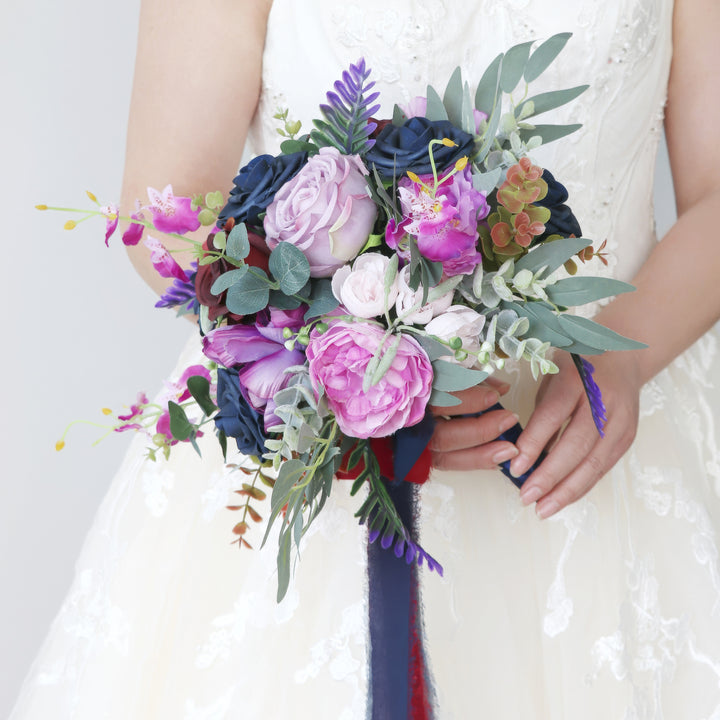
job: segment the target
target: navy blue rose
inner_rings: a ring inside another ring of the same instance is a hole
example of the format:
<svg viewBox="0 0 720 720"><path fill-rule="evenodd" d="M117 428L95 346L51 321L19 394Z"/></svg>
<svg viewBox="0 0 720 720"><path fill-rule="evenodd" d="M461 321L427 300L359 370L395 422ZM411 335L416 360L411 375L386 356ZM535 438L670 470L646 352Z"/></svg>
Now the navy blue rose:
<svg viewBox="0 0 720 720"><path fill-rule="evenodd" d="M216 428L227 436L235 438L239 451L245 454L260 457L265 451L264 415L258 412L251 407L240 391L238 376L238 370L226 369L219 366L218 370L217 393L217 403L219 411L214 417Z"/></svg>
<svg viewBox="0 0 720 720"><path fill-rule="evenodd" d="M469 156L473 150L474 137L452 125L449 121L431 121L423 117L412 117L401 126L386 125L378 135L375 144L365 155L366 163L371 170L374 164L381 178L389 179L403 175L409 170L419 175L432 174L428 148L430 140L447 138L455 142L455 147L440 145L433 145L433 153L437 170L441 172L463 156Z"/></svg>
<svg viewBox="0 0 720 720"><path fill-rule="evenodd" d="M307 160L307 152L298 152L275 157L266 154L256 157L243 167L234 179L234 185L227 202L219 215L217 225L221 228L231 216L235 221L256 225L260 224L258 217L273 200L278 189L298 173Z"/></svg>
<svg viewBox="0 0 720 720"><path fill-rule="evenodd" d="M543 172L542 179L548 184L548 193L542 200L538 200L533 204L549 208L551 215L550 219L545 224L545 231L542 236L536 239L534 244L542 241L552 235L560 235L564 237L576 236L581 237L582 233L579 223L572 211L565 203L568 199L568 191L546 168Z"/></svg>

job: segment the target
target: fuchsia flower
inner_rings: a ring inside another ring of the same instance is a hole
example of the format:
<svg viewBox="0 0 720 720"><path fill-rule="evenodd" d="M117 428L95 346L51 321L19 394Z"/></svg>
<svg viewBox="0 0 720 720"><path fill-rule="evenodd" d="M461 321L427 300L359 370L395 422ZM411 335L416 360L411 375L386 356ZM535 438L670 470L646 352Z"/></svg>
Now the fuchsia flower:
<svg viewBox="0 0 720 720"><path fill-rule="evenodd" d="M430 396L433 377L432 365L425 352L414 339L404 334L386 339L384 329L373 323L360 322L350 323L340 321L335 323L323 334L313 333L306 351L309 364L310 379L317 395L323 392L341 430L346 435L357 438L381 437L389 435L404 427L415 425L422 420ZM385 340L387 348L399 339L397 351L388 370L378 383L364 391L363 384L366 368L381 343Z"/></svg>
<svg viewBox="0 0 720 720"><path fill-rule="evenodd" d="M173 196L172 185L168 185L161 191L148 187L147 191L151 203L148 208L152 214L154 227L160 232L183 234L197 230L201 225L198 219L199 209L192 210L190 198Z"/></svg>
<svg viewBox="0 0 720 720"><path fill-rule="evenodd" d="M207 368L201 365L192 365L185 370L177 381L166 381L166 390L159 402L162 406L166 406L169 401L181 403L191 398L191 394L187 387L187 382L190 377L199 375L204 377L211 383L211 377ZM169 442L174 445L177 441L172 436L170 429L170 416L168 410L164 410L159 416L156 425L156 432L165 435ZM196 437L201 437L202 433L198 432ZM211 394L214 392L211 388Z"/></svg>
<svg viewBox="0 0 720 720"><path fill-rule="evenodd" d="M141 417L149 402L147 395L142 391L138 393L136 403L131 405L130 412L122 415L118 414L118 419L124 422L113 430L116 432L122 432L130 430L138 430L142 429L142 425L136 422L130 422Z"/></svg>
<svg viewBox="0 0 720 720"><path fill-rule="evenodd" d="M236 325L220 327L208 333L203 339L203 351L208 358L228 368L239 367L239 382L244 395L255 409L264 413L265 429L280 423L280 419L274 414L273 396L288 383L290 376L285 373L286 368L305 364L305 353L298 349L287 350L282 329L298 330L304 323L303 316L308 307L302 306L295 310L282 310L271 308L259 314L256 325Z"/></svg>
<svg viewBox="0 0 720 720"><path fill-rule="evenodd" d="M415 237L420 253L429 260L443 263L443 270L447 276L471 273L476 265L481 262L481 256L476 248L479 235L477 228L478 221L486 217L489 211L485 194L473 188L470 169L466 166L463 170L456 172L448 179L441 178L437 188L433 189L435 183L433 176L424 175L415 182L406 176L400 180L398 191L404 218L399 225L391 218L386 230L386 243L393 248L400 248L400 254L407 259L410 253L402 248L402 239L406 234Z"/></svg>
<svg viewBox="0 0 720 720"><path fill-rule="evenodd" d="M144 240L144 244L151 252L151 260L155 269L162 277L169 278L173 277L185 282L189 279L186 273L172 257L165 247L156 239L149 236Z"/></svg>
<svg viewBox="0 0 720 720"><path fill-rule="evenodd" d="M144 225L133 221L128 227L122 235L122 241L125 246L134 246L138 244L142 237L144 230ZM143 213L139 210L130 216L133 220L144 219Z"/></svg>

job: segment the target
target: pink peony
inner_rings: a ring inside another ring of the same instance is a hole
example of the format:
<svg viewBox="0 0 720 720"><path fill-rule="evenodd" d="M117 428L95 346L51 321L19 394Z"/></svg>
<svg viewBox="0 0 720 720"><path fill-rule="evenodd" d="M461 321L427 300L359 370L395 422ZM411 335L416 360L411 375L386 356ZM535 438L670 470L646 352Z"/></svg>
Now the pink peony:
<svg viewBox="0 0 720 720"><path fill-rule="evenodd" d="M415 340L406 335L401 335L397 352L387 372L377 384L364 391L363 384L366 367L385 336L384 330L378 325L360 322L350 323L339 321L322 335L314 333L307 348L310 378L316 393L322 390L342 432L350 437L363 438L387 436L402 428L414 425L422 420L430 396L433 377L432 366L425 352ZM386 339L386 351L395 340L397 336Z"/></svg>
<svg viewBox="0 0 720 720"><path fill-rule="evenodd" d="M365 177L368 172L359 157L342 155L334 147L320 149L295 176L279 189L272 203L268 206L264 222L267 244L272 250L282 241L292 243L308 257L312 277L330 277L335 270L356 257L366 242L374 224L377 211L375 204L369 194Z"/></svg>

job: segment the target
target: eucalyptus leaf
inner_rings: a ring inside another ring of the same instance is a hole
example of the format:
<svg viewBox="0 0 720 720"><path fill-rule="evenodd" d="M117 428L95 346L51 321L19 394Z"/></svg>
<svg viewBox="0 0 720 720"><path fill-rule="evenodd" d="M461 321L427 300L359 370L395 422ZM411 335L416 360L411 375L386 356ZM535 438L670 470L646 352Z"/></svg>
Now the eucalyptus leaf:
<svg viewBox="0 0 720 720"><path fill-rule="evenodd" d="M586 277L571 277L560 280L554 284L545 288L546 292L551 301L557 305L569 307L581 305L607 297L617 295L635 290L634 286L618 280L600 277Z"/></svg>
<svg viewBox="0 0 720 720"><path fill-rule="evenodd" d="M431 361L434 361L442 357L453 356L453 351L449 347L439 342L433 338L427 335L416 335L415 338L425 351Z"/></svg>
<svg viewBox="0 0 720 720"><path fill-rule="evenodd" d="M530 53L531 47L534 41L529 41L510 48L506 53L502 61L502 66L500 76L500 86L503 91L510 94L516 87L523 76Z"/></svg>
<svg viewBox="0 0 720 720"><path fill-rule="evenodd" d="M524 73L525 80L529 83L538 78L556 58L562 50L569 39L572 35L572 33L567 32L554 35L544 42L533 52L528 61Z"/></svg>
<svg viewBox="0 0 720 720"><path fill-rule="evenodd" d="M462 127L462 117L463 93L462 74L459 66L454 70L446 87L443 97L443 104L446 110L449 121L457 127Z"/></svg>
<svg viewBox="0 0 720 720"><path fill-rule="evenodd" d="M312 289L309 301L309 307L304 316L305 321L315 317L319 317L334 310L338 307L339 302L332 292L331 281L326 278L312 281Z"/></svg>
<svg viewBox="0 0 720 720"><path fill-rule="evenodd" d="M547 144L564 137L576 131L583 126L580 124L571 124L567 125L537 125L532 129L526 129L524 128L519 131L521 140L526 143L533 137L540 137L543 144Z"/></svg>
<svg viewBox="0 0 720 720"><path fill-rule="evenodd" d="M408 119L406 113L395 103L393 111L392 124L397 127L402 126Z"/></svg>
<svg viewBox="0 0 720 720"><path fill-rule="evenodd" d="M450 393L438 390L433 390L428 401L430 405L438 407L453 407L461 404L461 400Z"/></svg>
<svg viewBox="0 0 720 720"><path fill-rule="evenodd" d="M439 121L448 120L448 114L439 95L429 84L427 87L427 106L425 115L429 121Z"/></svg>
<svg viewBox="0 0 720 720"><path fill-rule="evenodd" d="M384 376L390 367L397 354L398 348L401 340L401 336L397 335L389 347L382 356L371 378L370 385L373 386L377 384Z"/></svg>
<svg viewBox="0 0 720 720"><path fill-rule="evenodd" d="M229 311L239 315L247 315L259 312L267 306L269 298L269 280L262 269L255 267L245 273L241 279L233 284L227 292L226 305Z"/></svg>
<svg viewBox="0 0 720 720"><path fill-rule="evenodd" d="M482 173L473 173L472 178L473 186L475 190L488 194L497 186L502 174L502 168L498 167L488 172Z"/></svg>
<svg viewBox="0 0 720 720"><path fill-rule="evenodd" d="M269 305L275 308L287 310L297 309L302 304L301 300L293 296L289 296L278 290L271 290L269 296Z"/></svg>
<svg viewBox="0 0 720 720"><path fill-rule="evenodd" d="M302 460L295 458L282 463L271 496L271 511L275 512L282 508L288 501L291 490L307 470L307 467Z"/></svg>
<svg viewBox="0 0 720 720"><path fill-rule="evenodd" d="M477 153L475 160L477 162L482 162L485 158L495 140L497 131L502 114L502 104L498 102L489 118L488 125L482 136L483 140Z"/></svg>
<svg viewBox="0 0 720 720"><path fill-rule="evenodd" d="M211 293L214 295L219 295L235 283L239 281L247 272L248 266L243 264L241 267L225 272L216 279L211 287Z"/></svg>
<svg viewBox="0 0 720 720"><path fill-rule="evenodd" d="M282 153L286 155L298 152L307 152L311 155L317 154L319 148L314 144L306 141L291 139L287 139L281 143L280 150L281 148Z"/></svg>
<svg viewBox="0 0 720 720"><path fill-rule="evenodd" d="M560 315L558 319L563 330L574 339L583 344L602 350L629 350L646 348L647 345L622 336L607 328L586 318L568 315Z"/></svg>
<svg viewBox="0 0 720 720"><path fill-rule="evenodd" d="M194 426L189 420L183 408L173 401L168 401L168 408L170 419L170 431L174 439L180 441L184 441L191 437L194 433Z"/></svg>
<svg viewBox="0 0 720 720"><path fill-rule="evenodd" d="M475 107L489 117L495 109L497 102L501 64L504 56L501 52L490 64L484 73L477 87L475 95Z"/></svg>
<svg viewBox="0 0 720 720"><path fill-rule="evenodd" d="M227 237L226 252L227 256L235 260L244 260L248 255L250 251L250 247L247 229L244 223L238 223L232 229Z"/></svg>
<svg viewBox="0 0 720 720"><path fill-rule="evenodd" d="M541 302L516 303L503 301L502 308L513 310L520 316L527 318L531 322L527 332L528 336L536 338L543 342L549 342L555 347L564 348L571 345L572 341L562 330L555 313L549 306Z"/></svg>
<svg viewBox="0 0 720 720"><path fill-rule="evenodd" d="M488 372L466 368L458 364L442 360L437 360L432 363L434 373L433 386L433 390L449 392L463 390L477 385L483 381L488 377Z"/></svg>
<svg viewBox="0 0 720 720"><path fill-rule="evenodd" d="M538 247L533 249L527 254L518 260L515 265L515 271L528 270L535 274L545 267L544 277L547 277L553 272L581 250L591 245L592 241L585 238L563 238L544 243Z"/></svg>
<svg viewBox="0 0 720 720"><path fill-rule="evenodd" d="M280 242L271 252L269 260L269 270L280 285L280 290L287 295L292 295L304 287L310 277L310 266L307 257L295 246L287 242Z"/></svg>
<svg viewBox="0 0 720 720"><path fill-rule="evenodd" d="M210 384L207 378L201 375L196 375L188 378L187 383L187 387L192 396L206 415L210 416L218 409L210 395Z"/></svg>
<svg viewBox="0 0 720 720"><path fill-rule="evenodd" d="M576 98L589 88L589 85L581 85L569 89L546 92L529 98L518 105L515 111L515 116L519 118L525 107L532 103L532 112L523 115L523 119L535 116L560 107L570 102Z"/></svg>
<svg viewBox="0 0 720 720"><path fill-rule="evenodd" d="M291 540L291 535L289 529L280 534L277 561L278 577L277 602L281 602L287 592L289 586L290 574Z"/></svg>
<svg viewBox="0 0 720 720"><path fill-rule="evenodd" d="M471 95L469 84L465 82L462 95L461 112L461 128L469 134L473 135L477 134L476 122L473 101Z"/></svg>

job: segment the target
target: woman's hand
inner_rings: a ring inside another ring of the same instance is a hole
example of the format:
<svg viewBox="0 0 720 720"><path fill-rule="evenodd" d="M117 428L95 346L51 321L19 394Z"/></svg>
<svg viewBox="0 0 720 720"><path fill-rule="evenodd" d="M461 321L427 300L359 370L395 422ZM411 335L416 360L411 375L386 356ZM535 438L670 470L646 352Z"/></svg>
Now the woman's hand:
<svg viewBox="0 0 720 720"><path fill-rule="evenodd" d="M536 501L536 512L542 518L549 517L586 494L630 447L636 433L641 383L635 353L613 352L592 358L595 369L594 377L601 391L607 414L604 439L600 437L593 421L588 400L574 364L569 354L561 351L553 358L561 370L557 375L547 376L541 385L533 414L517 442L519 453L509 467L514 476L522 474L533 464L544 449L550 448L547 457L524 484L520 496L526 506Z"/></svg>
<svg viewBox="0 0 720 720"><path fill-rule="evenodd" d="M503 432L515 425L518 421L517 415L507 410L496 410L485 413L478 417L458 417L486 410L498 402L501 396L509 390L509 385L491 378L477 386L454 394L461 400L461 404L453 407L433 407L432 411L436 417L436 428L430 443L433 459L433 467L444 470L454 470L463 471L494 468L500 463L515 457L519 451L512 443L494 440Z"/></svg>

